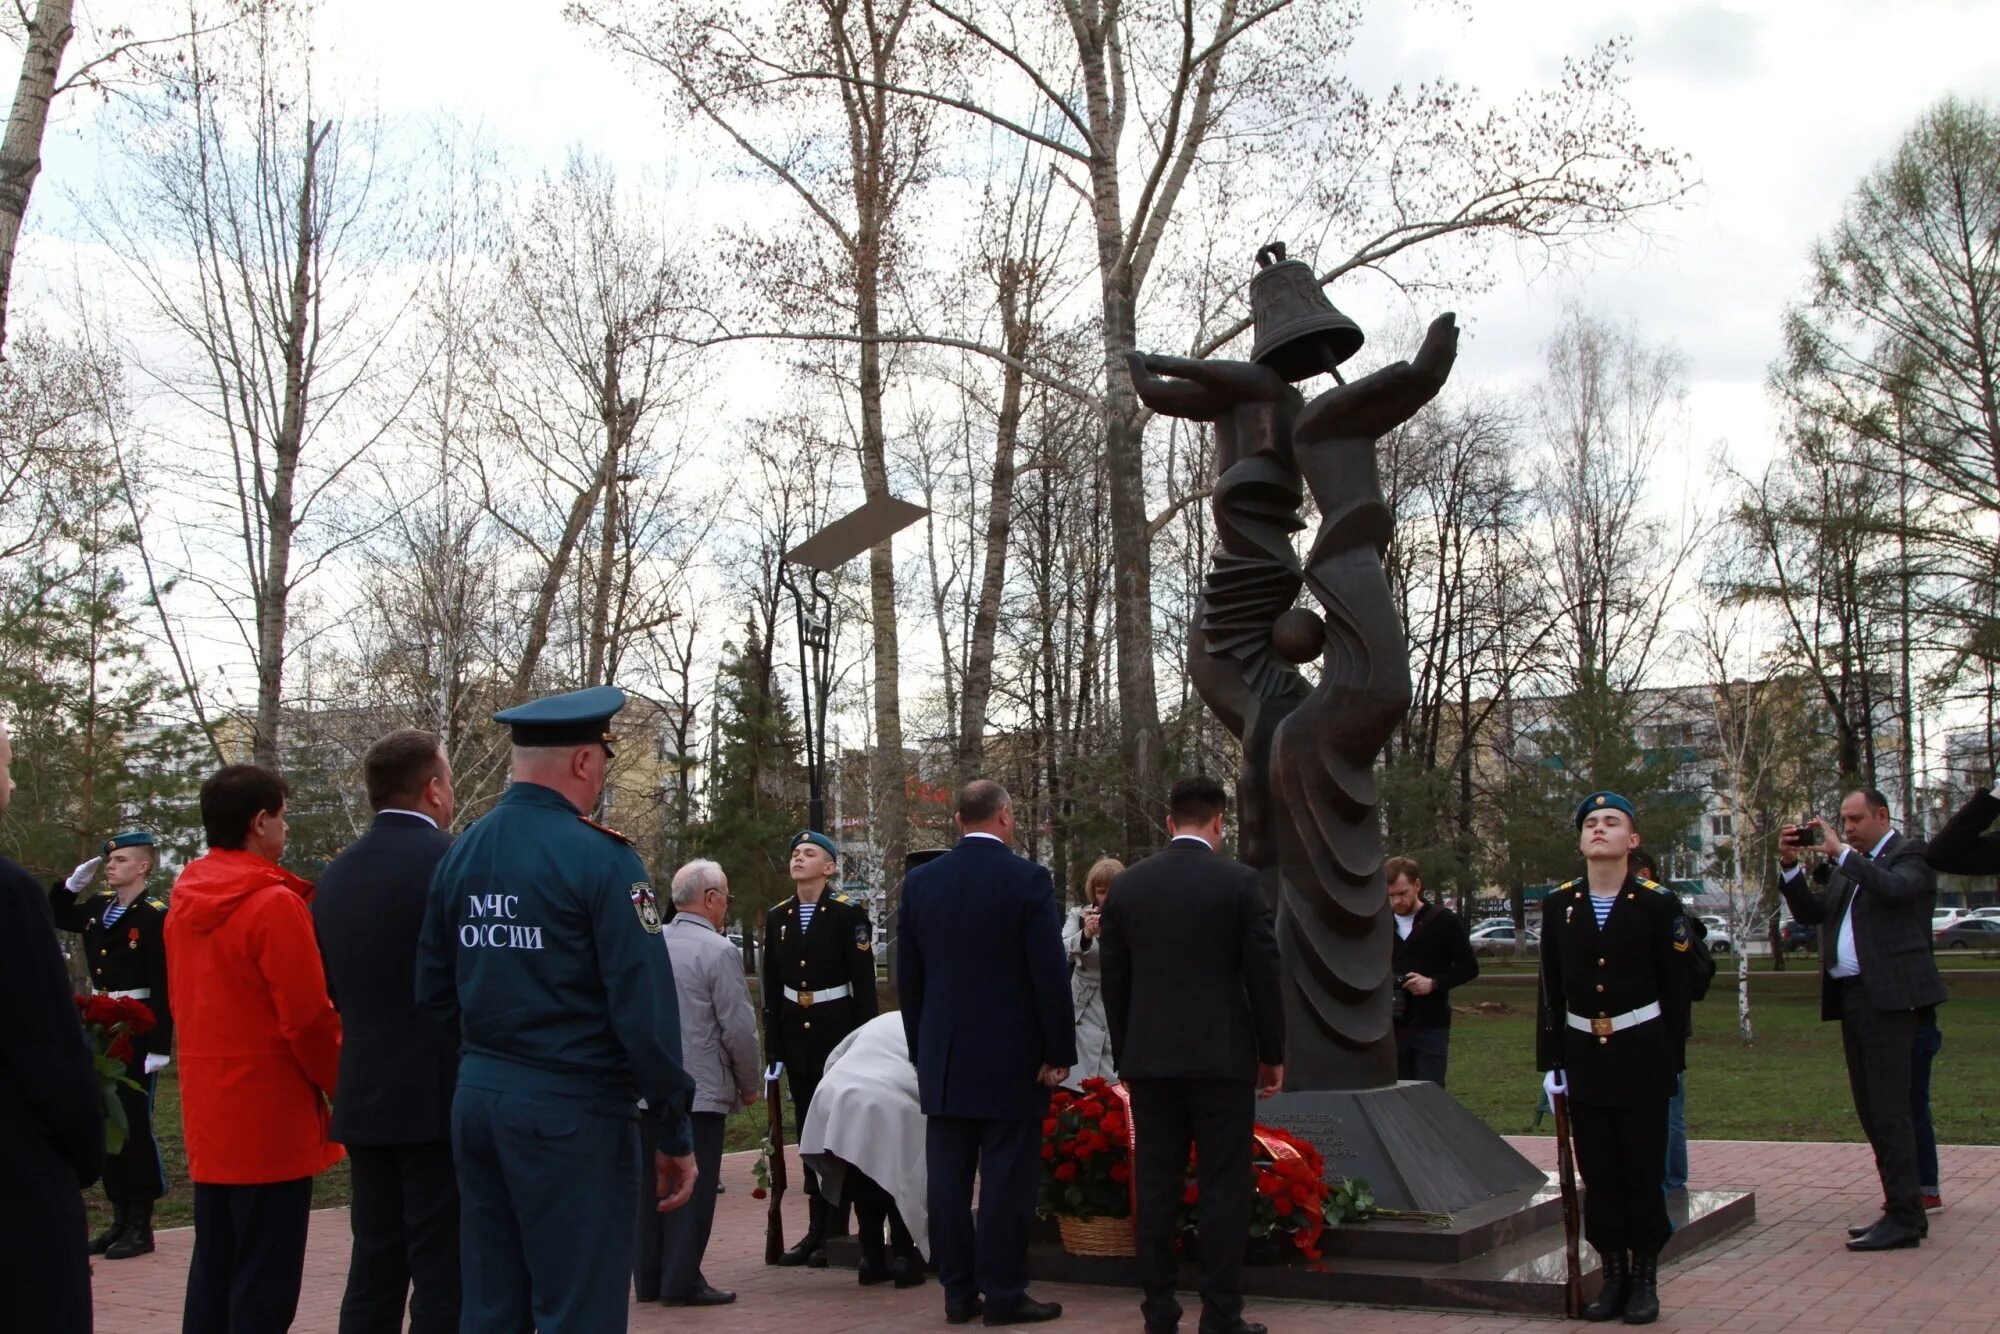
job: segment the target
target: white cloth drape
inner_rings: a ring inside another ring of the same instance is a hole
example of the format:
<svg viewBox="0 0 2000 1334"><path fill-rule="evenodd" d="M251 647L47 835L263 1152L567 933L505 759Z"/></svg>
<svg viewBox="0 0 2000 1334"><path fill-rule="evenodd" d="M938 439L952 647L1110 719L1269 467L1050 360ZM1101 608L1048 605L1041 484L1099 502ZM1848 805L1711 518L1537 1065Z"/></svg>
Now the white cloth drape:
<svg viewBox="0 0 2000 1334"><path fill-rule="evenodd" d="M830 1054L800 1136L799 1155L827 1180L829 1197L836 1199L844 1164L851 1164L889 1192L918 1246L928 1258L926 1136L915 1068L911 1063L901 1015L893 1011L874 1018L848 1035Z"/></svg>

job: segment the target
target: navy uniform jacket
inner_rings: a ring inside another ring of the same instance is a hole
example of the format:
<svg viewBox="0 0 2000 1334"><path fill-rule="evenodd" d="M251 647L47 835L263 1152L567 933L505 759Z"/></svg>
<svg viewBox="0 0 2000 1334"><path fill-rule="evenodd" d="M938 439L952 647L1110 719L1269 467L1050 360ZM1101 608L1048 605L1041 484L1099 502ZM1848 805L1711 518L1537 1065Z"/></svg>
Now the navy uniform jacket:
<svg viewBox="0 0 2000 1334"><path fill-rule="evenodd" d="M764 926L761 980L766 1048L770 1061L784 1062L795 1078L814 1086L823 1073L826 1060L839 1041L878 1013L872 925L866 908L843 897L830 886L821 894L809 928L801 930L796 896L769 909ZM783 997L783 987L802 993L844 985L851 987L851 996L804 1006Z"/></svg>
<svg viewBox="0 0 2000 1334"><path fill-rule="evenodd" d="M93 988L100 992L145 990L150 994L141 1000L154 1012L155 1028L133 1042L135 1055L171 1055L173 1032L168 999L166 953L162 934L168 906L158 898L143 894L134 899L112 927L102 925L103 913L116 902L116 895L109 891L74 896L60 881L47 893L56 926L80 934Z"/></svg>
<svg viewBox="0 0 2000 1334"><path fill-rule="evenodd" d="M333 1106L331 1133L341 1143L367 1145L438 1143L450 1140L450 1107L457 1080L459 1034L417 1008L412 982L433 873L453 841L451 836L415 814L384 812L327 866L317 883L311 906L329 993L342 1023L338 1097Z"/></svg>
<svg viewBox="0 0 2000 1334"><path fill-rule="evenodd" d="M40 1169L48 1158L58 1159L73 1173L78 1189L99 1179L104 1157L104 1103L41 887L16 864L0 858L0 1161L0 1177L11 1181ZM0 1235L5 1235L6 1209L0 1206Z"/></svg>
<svg viewBox="0 0 2000 1334"><path fill-rule="evenodd" d="M1538 1069L1564 1069L1571 1098L1586 1105L1621 1106L1672 1098L1684 1064L1690 1006L1688 954L1692 937L1678 897L1653 881L1627 876L1603 929L1599 930L1585 880L1568 881L1544 900L1540 945L1541 985L1538 1009ZM1566 1012L1590 1019L1615 1017L1657 1002L1661 1016L1603 1037L1568 1026Z"/></svg>
<svg viewBox="0 0 2000 1334"><path fill-rule="evenodd" d="M582 1099L602 1113L635 1118L640 1097L660 1124L660 1150L678 1156L693 1151L689 1119L694 1084L682 1068L677 997L670 959L659 939L661 917L645 865L623 837L592 823L552 788L516 781L493 808L454 842L435 872L417 954L417 1003L440 1023L456 1025L462 1036L459 1084L493 1091Z"/></svg>
<svg viewBox="0 0 2000 1334"><path fill-rule="evenodd" d="M968 836L947 854L910 871L904 881L898 929L898 977L905 1033L918 1076L921 1106L925 1115L988 1119L1042 1116L1048 1106L1049 1090L1036 1082L1041 1066L1070 1067L1076 1062L1074 1017L1051 874L994 839Z"/></svg>

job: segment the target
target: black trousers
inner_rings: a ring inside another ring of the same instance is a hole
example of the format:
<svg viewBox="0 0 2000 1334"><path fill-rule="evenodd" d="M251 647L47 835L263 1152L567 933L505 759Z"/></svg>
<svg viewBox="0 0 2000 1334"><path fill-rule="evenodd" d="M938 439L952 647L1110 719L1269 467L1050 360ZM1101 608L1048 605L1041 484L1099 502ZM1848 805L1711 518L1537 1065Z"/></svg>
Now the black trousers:
<svg viewBox="0 0 2000 1334"><path fill-rule="evenodd" d="M115 1206L130 1206L158 1200L168 1192L163 1162L152 1125L152 1110L157 1077L144 1074L143 1055L135 1055L124 1072L138 1087L120 1087L117 1095L127 1118L128 1136L119 1153L107 1156L102 1179L106 1198Z"/></svg>
<svg viewBox="0 0 2000 1334"><path fill-rule="evenodd" d="M1004 1315L1017 1308L1026 1294L1028 1243L1036 1205L1040 1173L1041 1118L976 1119L932 1116L926 1118L927 1195L931 1250L948 1309L963 1309L983 1293L988 1316ZM974 1176L979 1180L977 1224L973 1216Z"/></svg>
<svg viewBox="0 0 2000 1334"><path fill-rule="evenodd" d="M842 1203L853 1206L863 1261L876 1268L886 1264L888 1253L884 1247L884 1229L886 1224L889 1246L898 1257L915 1255L913 1238L893 1198L886 1189L849 1163L843 1176Z"/></svg>
<svg viewBox="0 0 2000 1334"><path fill-rule="evenodd" d="M48 1334L88 1334L94 1321L84 1199L77 1172L37 1126L30 1124L25 1102L8 1099L24 1113L17 1118L0 1109L0 1293L4 1293L5 1313L0 1323L10 1330L44 1331Z"/></svg>
<svg viewBox="0 0 2000 1334"><path fill-rule="evenodd" d="M1664 1172L1667 1138L1668 1097L1625 1106L1601 1106L1569 1100L1568 1108L1578 1168L1585 1186L1584 1236L1600 1254L1623 1250L1652 1255L1665 1245L1672 1230L1665 1203Z"/></svg>
<svg viewBox="0 0 2000 1334"><path fill-rule="evenodd" d="M1137 1248L1142 1290L1142 1313L1149 1328L1172 1328L1182 1313L1175 1294L1174 1216L1183 1193L1190 1146L1196 1151L1200 1208L1198 1283L1206 1323L1231 1328L1242 1318L1241 1270L1251 1217L1253 1189L1251 1171L1255 1099L1253 1084L1232 1080L1128 1080L1137 1146Z"/></svg>
<svg viewBox="0 0 2000 1334"><path fill-rule="evenodd" d="M1427 1081L1445 1087L1450 1035L1450 1028L1421 1028L1398 1031L1396 1038L1398 1079Z"/></svg>
<svg viewBox="0 0 2000 1334"><path fill-rule="evenodd" d="M1841 1031L1852 1096L1863 1129L1873 1150L1883 1193L1884 1215L1919 1231L1928 1231L1920 1197L1914 1124L1910 1114L1911 1074L1918 1027L1916 1010L1880 1010L1869 1000L1865 975L1838 983L1842 1008Z"/></svg>
<svg viewBox="0 0 2000 1334"><path fill-rule="evenodd" d="M693 1148L698 1174L691 1199L679 1209L667 1214L658 1213L654 1157L657 1147L657 1126L649 1120L641 1122L641 1183L638 1192L639 1209L633 1270L637 1300L686 1299L707 1284L700 1268L713 1226L726 1119L723 1113L691 1112Z"/></svg>
<svg viewBox="0 0 2000 1334"><path fill-rule="evenodd" d="M410 1334L453 1334L459 1327L461 1303L459 1227L460 1204L450 1143L444 1142L386 1146L348 1145L352 1187L350 1268L340 1310L339 1334L400 1334L407 1300Z"/></svg>
<svg viewBox="0 0 2000 1334"><path fill-rule="evenodd" d="M183 1334L281 1334L290 1328L298 1307L312 1194L312 1177L282 1182L248 1185L193 1184L195 1240L184 1303Z"/></svg>

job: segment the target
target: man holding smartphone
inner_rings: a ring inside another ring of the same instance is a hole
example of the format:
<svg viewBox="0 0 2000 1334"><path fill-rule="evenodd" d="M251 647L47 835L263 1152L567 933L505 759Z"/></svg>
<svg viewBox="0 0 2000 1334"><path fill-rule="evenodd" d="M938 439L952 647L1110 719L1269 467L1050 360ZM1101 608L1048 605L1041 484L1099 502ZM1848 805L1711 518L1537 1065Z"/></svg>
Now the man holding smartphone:
<svg viewBox="0 0 2000 1334"><path fill-rule="evenodd" d="M1796 920L1821 927L1822 1020L1839 1021L1855 1107L1874 1152L1884 1192L1880 1220L1850 1228L1849 1250L1860 1252L1916 1247L1927 1233L1910 1107L1911 1070L1921 1011L1947 999L1932 953L1929 925L1935 899L1935 873L1925 861L1926 846L1893 830L1887 799L1876 789L1851 791L1840 805L1840 835L1829 821L1809 820L1780 830L1781 889ZM1801 854L1817 859L1809 888Z"/></svg>

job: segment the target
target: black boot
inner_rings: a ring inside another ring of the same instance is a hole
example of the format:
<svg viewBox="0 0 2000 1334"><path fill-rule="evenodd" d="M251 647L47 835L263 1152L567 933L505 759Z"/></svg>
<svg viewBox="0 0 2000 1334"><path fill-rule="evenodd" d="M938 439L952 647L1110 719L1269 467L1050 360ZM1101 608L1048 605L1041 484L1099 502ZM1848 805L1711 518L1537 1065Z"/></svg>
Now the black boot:
<svg viewBox="0 0 2000 1334"><path fill-rule="evenodd" d="M154 1202L147 1200L134 1203L129 1209L127 1225L122 1235L107 1248L104 1256L109 1260L120 1260L153 1253L155 1245L151 1222Z"/></svg>
<svg viewBox="0 0 2000 1334"><path fill-rule="evenodd" d="M90 1241L88 1250L90 1255L101 1255L106 1253L109 1247L121 1237L127 1226L129 1215L128 1207L123 1203L113 1201L113 1220L109 1227L95 1236Z"/></svg>
<svg viewBox="0 0 2000 1334"><path fill-rule="evenodd" d="M1621 1249L1603 1255L1603 1285L1596 1299L1582 1307L1581 1316L1586 1321L1602 1322L1619 1318L1624 1311L1631 1286L1631 1270L1627 1252Z"/></svg>
<svg viewBox="0 0 2000 1334"><path fill-rule="evenodd" d="M1657 1273L1658 1251L1649 1253L1635 1252L1633 1256L1631 1290L1624 1309L1624 1323L1637 1325L1654 1323L1660 1312L1657 1290Z"/></svg>
<svg viewBox="0 0 2000 1334"><path fill-rule="evenodd" d="M881 1217L872 1215L872 1210L857 1211L859 1225L858 1238L861 1255L858 1271L858 1283L867 1286L888 1282L893 1276L888 1261Z"/></svg>
<svg viewBox="0 0 2000 1334"><path fill-rule="evenodd" d="M795 1267L807 1265L816 1257L823 1257L826 1207L818 1195L808 1195L809 1220L807 1231L800 1241L780 1256L776 1264L786 1267Z"/></svg>

